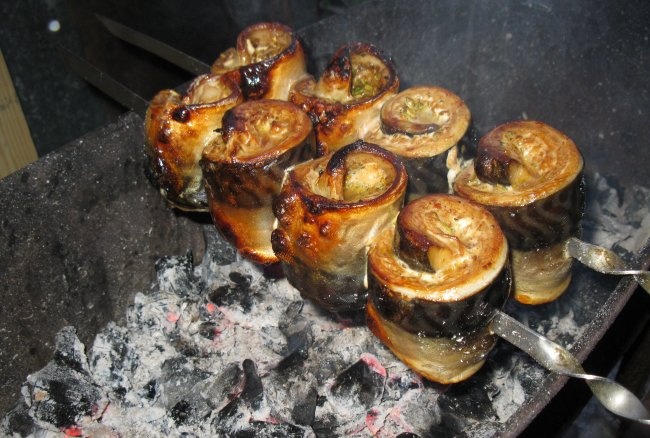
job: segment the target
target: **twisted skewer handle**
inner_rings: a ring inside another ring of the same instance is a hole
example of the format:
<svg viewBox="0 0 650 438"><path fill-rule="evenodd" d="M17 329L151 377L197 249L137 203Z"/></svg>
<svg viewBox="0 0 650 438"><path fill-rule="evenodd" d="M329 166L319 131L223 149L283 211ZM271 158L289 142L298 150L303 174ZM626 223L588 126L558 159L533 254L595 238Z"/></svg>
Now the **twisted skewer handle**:
<svg viewBox="0 0 650 438"><path fill-rule="evenodd" d="M650 413L636 396L630 391L618 383L608 378L587 374L578 361L569 351L502 312L498 311L491 323L492 332L520 349L529 355L541 365L550 371L585 380L594 395L606 409L617 415L643 424L650 425Z"/></svg>

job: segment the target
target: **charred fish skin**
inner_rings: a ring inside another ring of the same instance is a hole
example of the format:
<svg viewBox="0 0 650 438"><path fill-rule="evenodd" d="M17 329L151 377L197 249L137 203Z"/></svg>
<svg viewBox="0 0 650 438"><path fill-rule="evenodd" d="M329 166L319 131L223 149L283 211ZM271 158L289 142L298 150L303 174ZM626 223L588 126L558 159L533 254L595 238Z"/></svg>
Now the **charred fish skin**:
<svg viewBox="0 0 650 438"><path fill-rule="evenodd" d="M357 311L365 306L367 293L366 284L367 250L377 233L394 221L403 204L408 178L402 162L393 154L375 145L357 141L331 154L296 166L288 174L274 206L274 212L278 222L272 234L272 245L288 280L306 299L311 299L327 310L334 312Z"/></svg>
<svg viewBox="0 0 650 438"><path fill-rule="evenodd" d="M583 172L583 159L575 143L566 135L546 124L535 121L517 121L500 125L481 138L474 166L468 166L459 174L454 183L454 189L457 194L486 206L495 216L506 234L511 248L515 289L514 298L524 304L542 304L555 300L564 293L570 284L572 260L563 248L569 237L580 235L580 224L585 204L585 186Z"/></svg>
<svg viewBox="0 0 650 438"><path fill-rule="evenodd" d="M287 168L311 158L316 154L315 140L310 119L301 109L287 101L262 99L243 103L228 111L223 118L222 136L218 138L204 151L201 162L211 216L216 227L238 250L244 257L263 265L272 265L279 262L271 247L271 234L275 220L272 209L273 201L278 194Z"/></svg>
<svg viewBox="0 0 650 438"><path fill-rule="evenodd" d="M309 75L296 83L290 93L289 99L304 109L310 116L316 127L317 139L321 154L330 153L361 138L365 126L373 119L378 117L381 106L390 97L396 94L399 88L399 79L393 61L374 45L360 42L343 45L336 51L325 70L318 80Z"/></svg>
<svg viewBox="0 0 650 438"><path fill-rule="evenodd" d="M154 96L145 116L145 153L148 159L148 174L151 180L171 206L182 210L195 211L207 211L207 201L203 186L203 180L199 161L203 150L209 142L213 140L221 126L221 118L226 111L244 100L239 87L228 78L212 74L197 76L190 84L186 93L182 95L174 90L162 90Z"/></svg>
<svg viewBox="0 0 650 438"><path fill-rule="evenodd" d="M369 328L394 354L415 371L430 380L445 384L458 382L468 378L480 369L496 340L487 327L496 310L502 308L511 293L512 286L507 241L495 218L483 207L458 197L446 194L435 194L421 197L408 203L401 212L395 225L380 234L370 250L368 258L368 275L369 293L366 314Z"/></svg>
<svg viewBox="0 0 650 438"><path fill-rule="evenodd" d="M223 52L210 68L212 72L229 76L240 86L246 99L273 99L288 100L289 92L295 82L307 75L306 65L307 61L303 44L290 27L274 22L263 22L246 27L237 37L236 46Z"/></svg>
<svg viewBox="0 0 650 438"><path fill-rule="evenodd" d="M363 137L366 141L377 144L400 156L406 165L409 176L409 199L431 193L449 193L451 189L451 182L468 145L468 137L472 131L471 114L469 108L459 96L444 88L431 85L423 85L406 89L391 97L382 105L379 117L367 126Z"/></svg>

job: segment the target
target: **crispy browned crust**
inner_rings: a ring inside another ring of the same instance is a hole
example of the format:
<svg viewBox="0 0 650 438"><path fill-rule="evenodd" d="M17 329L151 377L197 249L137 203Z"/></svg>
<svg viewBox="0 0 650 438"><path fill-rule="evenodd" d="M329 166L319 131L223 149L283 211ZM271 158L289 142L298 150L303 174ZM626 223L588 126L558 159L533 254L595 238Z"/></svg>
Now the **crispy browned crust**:
<svg viewBox="0 0 650 438"><path fill-rule="evenodd" d="M525 304L543 304L558 298L568 287L571 277L571 259L563 250L563 243L570 237L580 235L580 222L584 209L583 159L575 143L567 136L544 123L532 121L520 121L507 123L496 128L481 139L475 164L466 168L459 174L454 183L455 193L484 205L495 215L505 233L513 253L513 272L515 284L514 298Z"/></svg>
<svg viewBox="0 0 650 438"><path fill-rule="evenodd" d="M148 157L151 179L160 192L171 205L184 210L207 211L207 203L203 189L202 176L199 162L203 148L217 135L215 131L221 128L221 118L225 112L243 100L240 90L230 79L212 74L198 76L190 85L184 96L173 90L161 90L152 100L145 117L145 152Z"/></svg>
<svg viewBox="0 0 650 438"><path fill-rule="evenodd" d="M580 177L583 169L583 159L575 143L563 133L544 123L535 121L516 121L500 125L481 138L478 149L478 156L474 164L459 174L454 183L454 190L462 196L484 205L510 207L519 207L527 205L556 193L570 185ZM511 180L510 171L516 161L517 165L517 175L512 175L513 180L511 184L502 184Z"/></svg>
<svg viewBox="0 0 650 438"><path fill-rule="evenodd" d="M227 50L213 63L212 72L227 75L239 84L246 99L288 99L289 91L295 82L306 75L306 58L303 46L296 34L287 26L277 23L257 23L246 28L238 35L236 47Z"/></svg>
<svg viewBox="0 0 650 438"><path fill-rule="evenodd" d="M361 138L361 129L374 118L378 118L380 108L387 99L397 93L399 86L399 80L393 62L373 45L358 42L340 47L334 55L328 66L317 81L313 77L309 76L296 83L290 94L290 100L299 105L308 112L316 125L317 137L322 153L332 152Z"/></svg>
<svg viewBox="0 0 650 438"><path fill-rule="evenodd" d="M510 293L512 283L509 268L507 242L497 222L487 210L476 204L453 195L437 194L422 197L409 203L400 213L395 226L388 228L377 237L368 255L368 276L369 292L368 319L371 323L371 330L402 360L416 371L435 381L449 383L461 380L474 373L481 365L493 342L486 328L495 311L503 306Z"/></svg>
<svg viewBox="0 0 650 438"><path fill-rule="evenodd" d="M313 299L329 310L339 311L363 308L365 301L366 251L376 234L395 219L403 203L407 182L407 175L403 164L391 153L377 146L359 141L345 147L330 155L297 166L289 172L273 208L279 224L272 234L273 249L282 263L287 278L301 293L304 297Z"/></svg>
<svg viewBox="0 0 650 438"><path fill-rule="evenodd" d="M203 170L211 215L216 226L221 232L245 257L262 264L274 264L277 259L271 247L270 237L275 219L272 210L272 204L279 191L286 169L315 155L315 143L310 119L300 108L286 101L262 99L243 103L228 111L223 118L222 137L218 138L204 151L201 166Z"/></svg>
<svg viewBox="0 0 650 438"><path fill-rule="evenodd" d="M377 239L370 252L369 272L378 278L392 290L399 290L404 299L422 299L437 302L453 302L460 301L478 292L495 280L505 265L507 258L507 242L497 221L485 208L457 196L441 194L423 196L407 204L400 213L395 227L386 231ZM422 262L428 263L425 270Z"/></svg>
<svg viewBox="0 0 650 438"><path fill-rule="evenodd" d="M445 152L457 144L463 137L469 128L471 117L470 110L461 98L447 89L435 86L420 86L409 88L390 98L382 106L379 119L369 128L367 133L364 137L366 141L373 142L404 158L429 157Z"/></svg>
<svg viewBox="0 0 650 438"><path fill-rule="evenodd" d="M367 124L362 135L365 140L379 145L400 156L405 163L409 176L409 199L429 193L450 193L450 181L456 171L456 161L462 141L468 130L471 120L471 115L468 107L460 97L446 89L434 86L419 86L407 89L388 99L381 108L380 117Z"/></svg>

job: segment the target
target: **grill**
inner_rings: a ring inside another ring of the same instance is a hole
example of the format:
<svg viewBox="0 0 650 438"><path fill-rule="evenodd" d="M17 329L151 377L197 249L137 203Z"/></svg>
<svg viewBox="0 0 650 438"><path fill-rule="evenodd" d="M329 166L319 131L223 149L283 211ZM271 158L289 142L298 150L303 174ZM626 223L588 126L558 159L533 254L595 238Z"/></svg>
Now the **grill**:
<svg viewBox="0 0 650 438"><path fill-rule="evenodd" d="M415 2L369 2L300 31L311 52L312 71L320 71L337 47L350 41L367 41L393 56L404 87L427 83L443 85L463 97L472 111L474 128L481 133L504 121L525 118L542 120L571 135L584 154L588 192L583 240L615 249L628 258L647 264L650 257L648 211L650 188L646 180L645 115L648 109L648 81L644 66L643 14L633 15L635 5L561 8L552 2L507 5ZM190 297L207 309L210 303L236 312L246 307L241 301L229 301L229 289L256 290L249 308L263 307L264 292L281 280L253 282L256 271L240 260L214 234L207 218L169 212L143 174L141 119L129 113L113 124L82 138L2 181L0 232L5 243L0 259L3 294L1 329L4 347L0 356L4 381L3 408L7 411L20 397L20 384L52 359L60 365L62 356L76 358L61 365L77 373L84 367L76 337L89 348L100 329L107 340L111 327L122 327L129 304L136 308L153 281L157 286L145 296L177 286L163 274L193 275L185 290L171 290L182 303ZM421 436L514 436L521 433L565 383L565 379L542 371L531 359L502 342L491 354L487 364L472 380L444 388L418 380L370 337L357 317L347 321L335 320L296 298L277 306L278 321L261 324L279 331L269 334L257 329L275 355L272 366L247 354L252 347L243 339L229 367L187 373L183 387L205 380L219 380L227 396L209 410L230 414L227 431L276 433L299 436L338 436L353 430L363 436L383 429L386 437L409 433ZM571 288L558 302L537 309L509 303L506 312L567 347L582 360L586 358L618 316L636 288L631 280L608 277L577 266ZM281 362L296 375L309 375L309 360L319 361L315 331L330 327L351 334L332 349L339 352L332 367L319 369L313 380L293 387L305 404L287 396L286 382L273 390L273 376ZM151 393L167 393L164 406L170 427L188 426L204 408L197 399L159 390L170 383L153 379ZM199 268L219 258L223 270L217 279L195 279L184 254L190 249ZM90 404L79 407L88 417L112 414L100 390ZM192 343L186 343L183 358L168 363L170 377L193 357ZM288 311L311 330L312 338L294 326L281 327ZM211 339L219 325L198 310L197 319ZM13 428L31 428L19 409L9 418ZM51 418L55 427L81 427L64 415ZM248 427L238 427L234 420L244 405L248 411ZM32 381L52 381L44 368ZM125 392L108 379L104 379L111 391ZM344 412L345 402L364 408ZM409 409L391 410L401 402ZM176 316L163 313L168 324ZM64 397L62 406L74 404Z"/></svg>

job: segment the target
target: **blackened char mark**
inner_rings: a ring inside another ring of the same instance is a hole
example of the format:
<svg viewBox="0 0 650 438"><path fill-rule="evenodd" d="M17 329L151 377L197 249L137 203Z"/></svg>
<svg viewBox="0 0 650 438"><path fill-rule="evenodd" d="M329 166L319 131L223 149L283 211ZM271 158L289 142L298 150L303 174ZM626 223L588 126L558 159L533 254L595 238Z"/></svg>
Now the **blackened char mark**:
<svg viewBox="0 0 650 438"><path fill-rule="evenodd" d="M352 76L352 67L351 58L352 46L343 46L333 57L325 70L327 74L345 81L349 81Z"/></svg>
<svg viewBox="0 0 650 438"><path fill-rule="evenodd" d="M240 68L241 80L240 85L245 98L253 100L263 98L269 88L269 83L271 72L275 62L275 58L271 58L261 62L245 66Z"/></svg>

